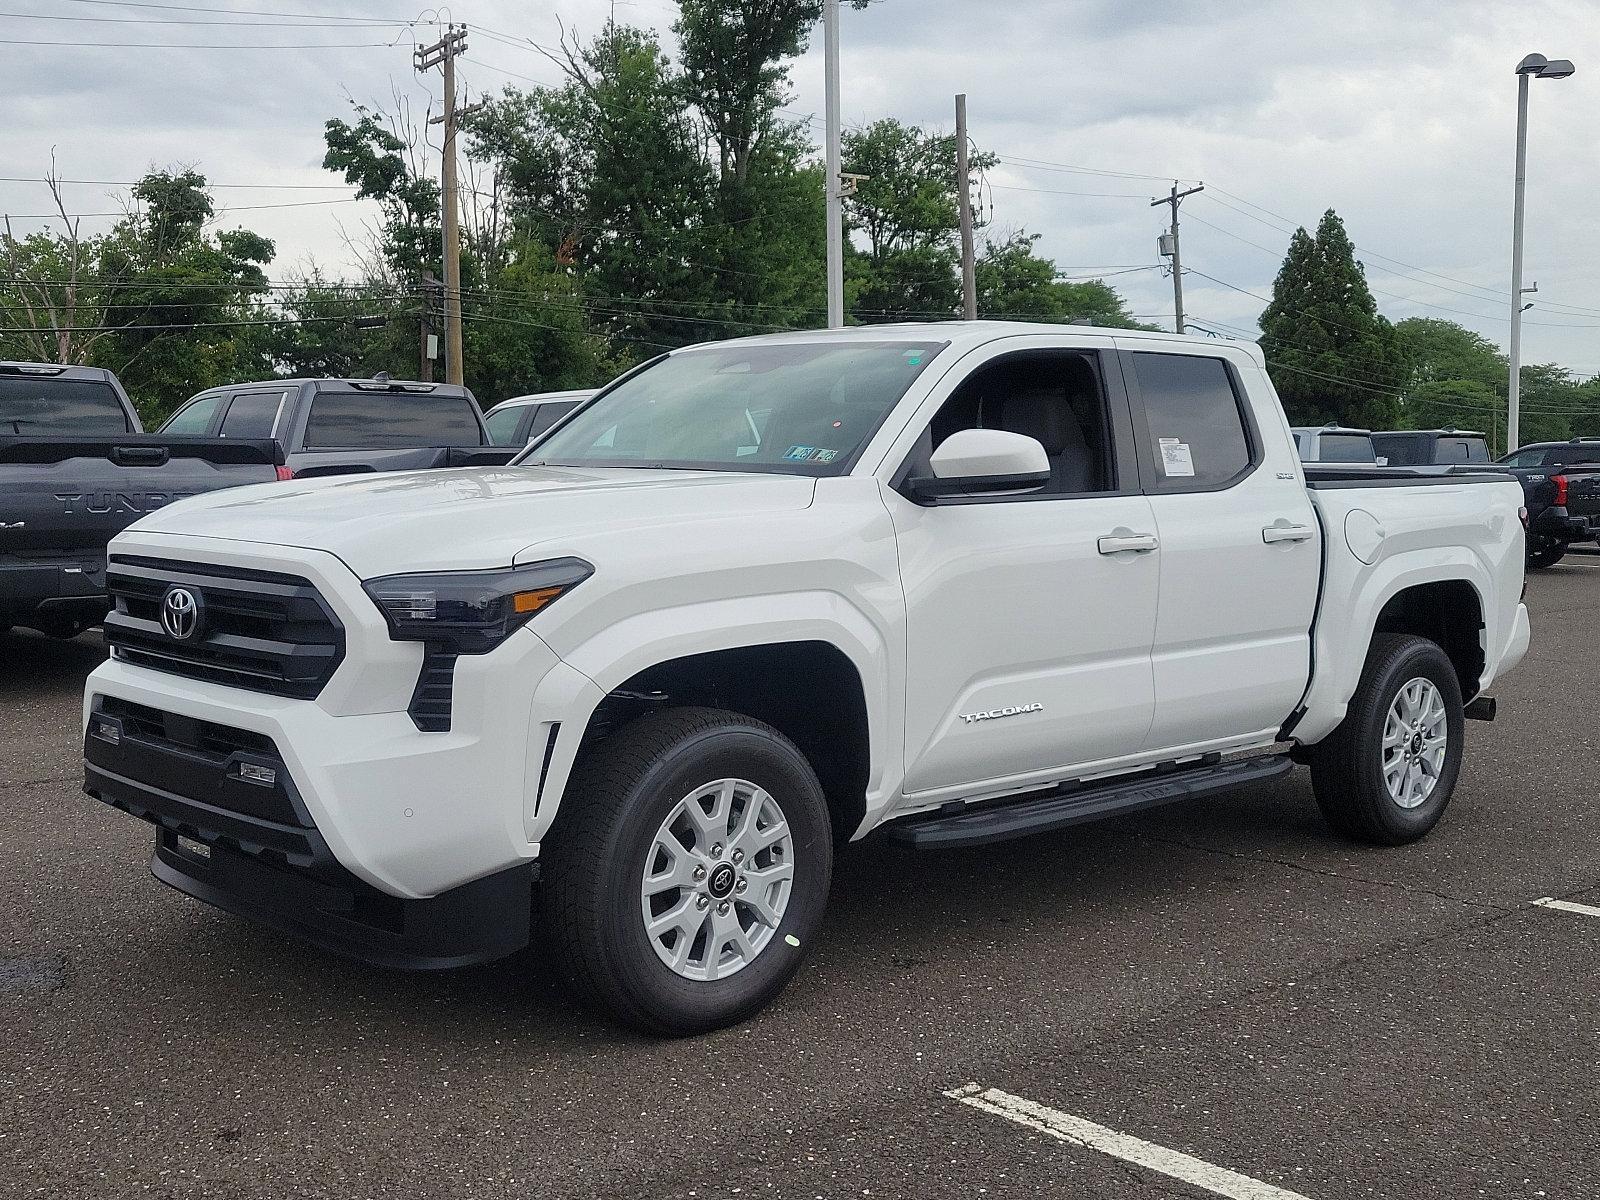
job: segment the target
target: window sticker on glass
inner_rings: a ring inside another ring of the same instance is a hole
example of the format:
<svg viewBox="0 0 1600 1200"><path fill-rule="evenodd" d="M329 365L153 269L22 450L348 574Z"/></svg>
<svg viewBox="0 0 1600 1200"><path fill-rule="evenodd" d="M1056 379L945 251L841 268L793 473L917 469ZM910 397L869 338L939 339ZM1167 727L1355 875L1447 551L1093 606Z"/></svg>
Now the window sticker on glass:
<svg viewBox="0 0 1600 1200"><path fill-rule="evenodd" d="M792 445L786 452L783 457L787 460L802 461L809 460L815 452L815 447L800 445Z"/></svg>
<svg viewBox="0 0 1600 1200"><path fill-rule="evenodd" d="M1176 438L1158 438L1163 474L1169 477L1191 477L1195 475L1195 471L1190 446Z"/></svg>
<svg viewBox="0 0 1600 1200"><path fill-rule="evenodd" d="M820 463L830 463L836 460L839 455L839 451L831 449L818 449L813 456L813 461Z"/></svg>

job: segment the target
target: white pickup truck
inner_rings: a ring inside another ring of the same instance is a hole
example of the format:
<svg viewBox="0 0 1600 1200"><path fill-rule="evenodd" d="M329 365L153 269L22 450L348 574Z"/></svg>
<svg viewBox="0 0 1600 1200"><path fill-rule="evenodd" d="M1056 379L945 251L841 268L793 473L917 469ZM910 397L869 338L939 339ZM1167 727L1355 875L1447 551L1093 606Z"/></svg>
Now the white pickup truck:
<svg viewBox="0 0 1600 1200"><path fill-rule="evenodd" d="M994 841L1266 779L1307 762L1325 817L1339 833L1389 845L1421 837L1440 819L1458 778L1465 716L1493 716L1485 690L1526 652L1521 489L1509 476L1303 466L1256 346L1168 336L998 323L955 323L790 334L691 347L643 364L560 421L508 467L280 483L197 496L145 518L110 544L110 659L88 678L84 709L87 792L158 826L153 873L182 892L373 963L420 968L457 966L515 952L539 929L585 994L636 1027L681 1034L742 1020L777 995L819 932L836 845L879 830L930 848Z"/></svg>

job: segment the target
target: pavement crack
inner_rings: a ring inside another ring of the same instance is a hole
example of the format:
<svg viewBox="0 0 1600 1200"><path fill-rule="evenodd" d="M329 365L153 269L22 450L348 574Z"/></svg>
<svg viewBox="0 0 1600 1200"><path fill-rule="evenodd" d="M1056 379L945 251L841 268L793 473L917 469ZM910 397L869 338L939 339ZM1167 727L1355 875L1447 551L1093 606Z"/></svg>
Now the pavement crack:
<svg viewBox="0 0 1600 1200"><path fill-rule="evenodd" d="M1314 875L1370 886L1383 887L1411 894L1427 895L1450 902L1498 913L1509 913L1517 910L1503 905L1464 897L1433 889L1391 880L1375 879L1257 853L1230 850L1206 845L1185 839L1141 833L1131 833L1124 835L1140 840L1178 846L1223 857L1273 865Z"/></svg>

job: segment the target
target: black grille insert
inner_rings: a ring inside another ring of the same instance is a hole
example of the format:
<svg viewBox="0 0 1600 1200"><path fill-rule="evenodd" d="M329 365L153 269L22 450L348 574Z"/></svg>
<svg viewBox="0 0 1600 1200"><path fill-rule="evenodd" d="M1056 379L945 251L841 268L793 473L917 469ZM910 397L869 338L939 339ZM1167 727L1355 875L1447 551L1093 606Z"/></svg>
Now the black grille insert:
<svg viewBox="0 0 1600 1200"><path fill-rule="evenodd" d="M408 710L410 716L419 732L448 732L451 727L453 695L453 674L457 658L456 654L428 647Z"/></svg>
<svg viewBox="0 0 1600 1200"><path fill-rule="evenodd" d="M343 626L312 584L304 578L280 573L128 555L112 555L106 584L115 606L104 622L105 638L119 659L167 672L262 692L307 699L316 698L343 658L345 643ZM160 624L160 607L167 590L178 584L199 595L205 619L199 635L189 640L173 639Z"/></svg>

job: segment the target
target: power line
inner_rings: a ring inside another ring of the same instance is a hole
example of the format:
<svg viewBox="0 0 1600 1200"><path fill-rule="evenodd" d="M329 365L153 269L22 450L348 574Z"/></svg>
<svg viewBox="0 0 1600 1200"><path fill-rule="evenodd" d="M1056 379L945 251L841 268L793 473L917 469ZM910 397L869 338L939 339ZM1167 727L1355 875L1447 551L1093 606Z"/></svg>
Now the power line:
<svg viewBox="0 0 1600 1200"><path fill-rule="evenodd" d="M205 188L236 189L319 190L350 190L351 185L343 184L223 183L206 181ZM52 181L58 184L97 186L137 186L144 180L114 180L62 179ZM0 176L0 182L46 184L53 182L47 178L27 177L10 177Z"/></svg>
<svg viewBox="0 0 1600 1200"><path fill-rule="evenodd" d="M1072 191L1056 189L1036 188L1013 185L1006 185L991 182L987 185L992 189L1045 194L1105 198L1123 198L1144 200L1148 198L1141 193L1105 193Z"/></svg>
<svg viewBox="0 0 1600 1200"><path fill-rule="evenodd" d="M0 38L0 45L22 45L52 47L185 50L252 50L262 51L374 48L393 49L399 41L379 43L256 44L240 43L212 44L184 43L179 44L138 42L87 42Z"/></svg>
<svg viewBox="0 0 1600 1200"><path fill-rule="evenodd" d="M0 17L33 20L50 20L87 23L108 23L150 26L203 26L336 29L342 26L296 21L238 21L189 18L155 19L144 17L118 17L84 16L65 14L42 14L0 11ZM344 27L353 28L375 28L412 27L426 22L414 20L384 20L372 19Z"/></svg>
<svg viewBox="0 0 1600 1200"><path fill-rule="evenodd" d="M1145 179L1169 182L1176 178L1178 182L1196 182L1169 174L1151 174L1109 170L1070 164L1057 163L1006 154L996 154L998 161L1021 168L1070 173L1078 173L1126 179Z"/></svg>
<svg viewBox="0 0 1600 1200"><path fill-rule="evenodd" d="M246 205L229 205L218 209L214 215L218 217L233 212L332 205L360 202L359 196L333 199ZM70 213L64 215L69 219L137 216L134 212ZM57 219L63 216L60 212L45 213L0 213L13 219Z"/></svg>
<svg viewBox="0 0 1600 1200"><path fill-rule="evenodd" d="M143 9L255 16L271 16L297 18L311 18L336 22L361 24L384 21L380 18L321 13L289 13L273 10L237 9L190 5L148 2L150 0L69 0L74 3ZM419 18L405 23L428 24L441 24L438 18Z"/></svg>

